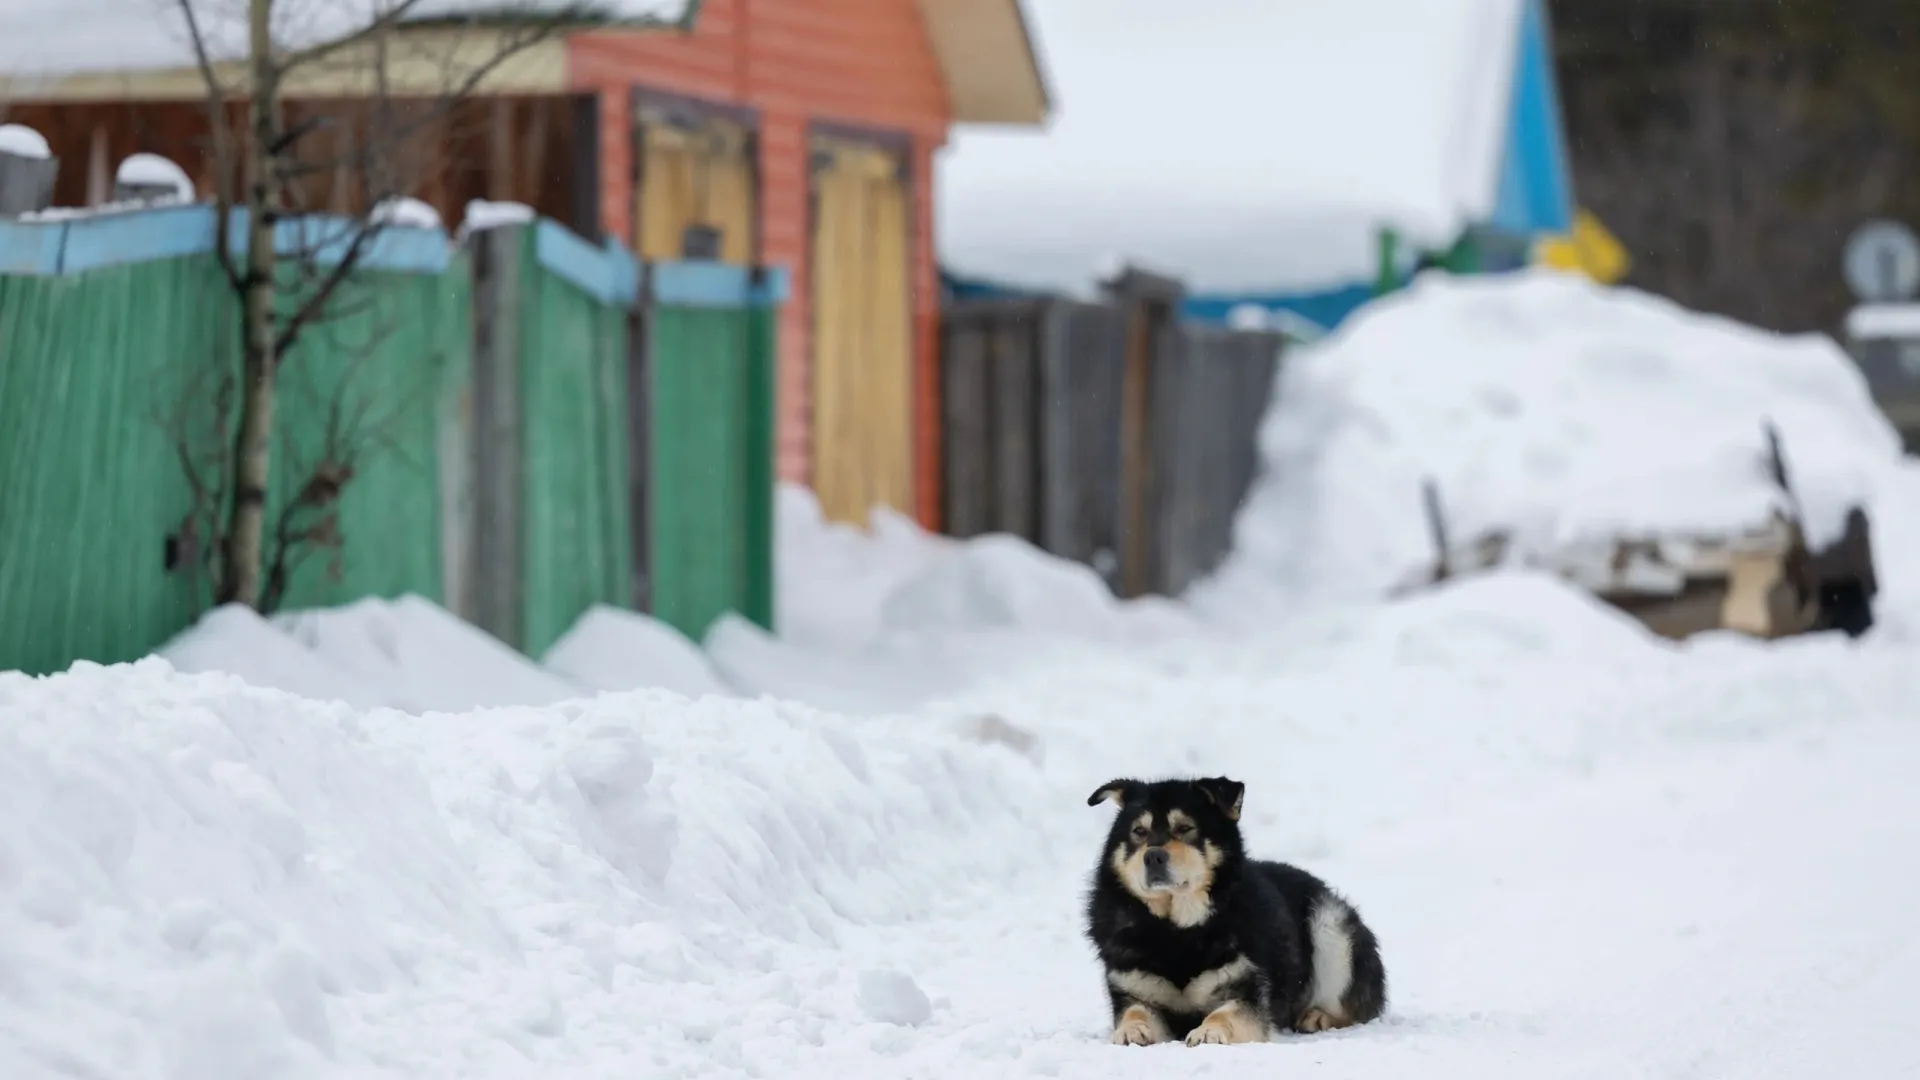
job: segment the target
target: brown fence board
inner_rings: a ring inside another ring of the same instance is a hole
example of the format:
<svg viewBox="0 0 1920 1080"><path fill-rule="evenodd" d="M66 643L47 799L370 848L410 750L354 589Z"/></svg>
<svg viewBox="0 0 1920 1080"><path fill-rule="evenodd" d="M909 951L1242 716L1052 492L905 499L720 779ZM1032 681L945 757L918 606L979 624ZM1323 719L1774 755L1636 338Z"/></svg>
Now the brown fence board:
<svg viewBox="0 0 1920 1080"><path fill-rule="evenodd" d="M1118 594L1177 593L1218 566L1231 547L1235 515L1258 471L1258 434L1273 387L1282 340L1279 335L1183 325L1163 318L1141 318L1141 307L1058 298L970 301L949 306L942 319L942 406L945 532L961 538L999 531L1021 536L1053 554L1091 565Z"/></svg>

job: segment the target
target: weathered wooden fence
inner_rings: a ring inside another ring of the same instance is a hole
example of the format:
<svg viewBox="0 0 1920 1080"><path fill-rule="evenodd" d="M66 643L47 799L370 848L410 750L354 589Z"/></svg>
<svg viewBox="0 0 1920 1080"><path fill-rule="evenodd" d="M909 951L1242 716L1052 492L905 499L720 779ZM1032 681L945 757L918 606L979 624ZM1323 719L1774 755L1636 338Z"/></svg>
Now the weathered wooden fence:
<svg viewBox="0 0 1920 1080"><path fill-rule="evenodd" d="M639 266L629 257L543 222L474 233L464 253L438 230L388 229L370 251L339 317L316 325L281 370L270 516L337 431L343 412L370 426L338 508L342 544L293 568L283 607L329 606L364 596L415 593L435 600L531 653L544 649L592 603L645 606L696 638L724 610L772 622L772 308L783 295L784 278L719 267ZM81 658L110 663L139 657L188 624L211 600L202 566L205 538L186 525L198 501L178 451L185 435L217 444L232 433L208 429L207 393L237 362L234 298L213 259L214 211L202 205L50 222L0 222L0 605L0 670L56 671Z"/></svg>
<svg viewBox="0 0 1920 1080"><path fill-rule="evenodd" d="M1219 564L1231 544L1234 514L1253 480L1257 462L1257 433L1282 356L1280 335L1184 325L1170 317L1170 306L1120 296L1105 304L1063 298L978 300L951 303L942 315L943 528L958 537L998 531L1018 535L1055 554L1089 564L1120 594L1177 593Z"/></svg>

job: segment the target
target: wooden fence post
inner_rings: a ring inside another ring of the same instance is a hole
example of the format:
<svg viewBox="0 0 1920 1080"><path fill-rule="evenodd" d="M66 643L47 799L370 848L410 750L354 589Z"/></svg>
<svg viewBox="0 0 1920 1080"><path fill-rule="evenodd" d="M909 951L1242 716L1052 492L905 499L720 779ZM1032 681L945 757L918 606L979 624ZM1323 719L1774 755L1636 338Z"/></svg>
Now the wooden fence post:
<svg viewBox="0 0 1920 1080"><path fill-rule="evenodd" d="M523 625L520 554L521 450L519 379L521 288L529 229L523 226L505 226L477 232L472 238L474 283L473 430L474 515L467 595L471 598L472 622L508 644L520 647Z"/></svg>

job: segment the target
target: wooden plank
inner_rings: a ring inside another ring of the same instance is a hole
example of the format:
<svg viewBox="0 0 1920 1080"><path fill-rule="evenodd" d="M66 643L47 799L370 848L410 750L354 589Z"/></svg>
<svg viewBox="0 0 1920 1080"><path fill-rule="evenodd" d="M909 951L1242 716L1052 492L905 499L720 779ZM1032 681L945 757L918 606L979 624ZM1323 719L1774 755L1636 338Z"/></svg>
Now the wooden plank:
<svg viewBox="0 0 1920 1080"><path fill-rule="evenodd" d="M651 501L653 493L651 444L654 432L652 372L654 312L650 289L643 287L640 298L628 318L626 435L628 452L627 495L631 527L632 567L631 603L635 611L653 612L653 515Z"/></svg>
<svg viewBox="0 0 1920 1080"><path fill-rule="evenodd" d="M992 446L992 530L1037 540L1036 437L1035 321L1030 308L1023 306L1006 310L991 329L993 345L989 371L991 402Z"/></svg>
<svg viewBox="0 0 1920 1080"><path fill-rule="evenodd" d="M473 548L468 565L471 576L466 592L471 598L472 622L510 645L519 646L522 634L522 595L520 565L520 479L522 471L519 392L520 312L523 265L528 244L526 227L513 226L478 232L474 238L473 444L475 497Z"/></svg>
<svg viewBox="0 0 1920 1080"><path fill-rule="evenodd" d="M945 468L943 487L945 532L956 537L972 537L988 530L986 453L988 442L988 406L986 388L988 315L978 311L948 314L942 322L942 433Z"/></svg>
<svg viewBox="0 0 1920 1080"><path fill-rule="evenodd" d="M1121 408L1125 368L1127 321L1120 309L1107 305L1072 302L1067 315L1061 382L1052 392L1066 414L1068 455L1063 497L1070 505L1062 546L1054 553L1091 565L1118 593L1120 585L1122 510L1122 441Z"/></svg>

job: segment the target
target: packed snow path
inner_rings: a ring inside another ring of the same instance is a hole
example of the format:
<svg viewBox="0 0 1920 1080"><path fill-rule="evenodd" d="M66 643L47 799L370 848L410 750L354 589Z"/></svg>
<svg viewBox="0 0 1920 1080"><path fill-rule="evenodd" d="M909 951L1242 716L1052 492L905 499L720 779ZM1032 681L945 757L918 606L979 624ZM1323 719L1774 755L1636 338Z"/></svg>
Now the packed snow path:
<svg viewBox="0 0 1920 1080"><path fill-rule="evenodd" d="M36 681L0 674L0 1077L139 1080L620 1078L1123 1077L1290 1075L1345 1077L1894 1076L1920 1071L1910 974L1920 968L1920 788L1920 667L1911 645L1818 641L1666 647L1555 584L1514 575L1231 644L1204 641L1057 671L907 717L855 720L795 705L640 693L552 706L422 716L310 702L152 663ZM1250 846L1319 870L1358 903L1383 940L1395 1000L1381 1024L1251 1048L1109 1047L1099 970L1080 935L1080 894L1110 811L1085 807L1085 795L1113 775L1220 771L1247 780ZM1037 735L1039 760L965 734L985 711Z"/></svg>
<svg viewBox="0 0 1920 1080"><path fill-rule="evenodd" d="M928 979L953 995L952 1015L892 1054L858 1050L834 1056L839 1075L1119 1077L1307 1075L1318 1077L1808 1077L1920 1075L1920 1042L1911 1027L1920 936L1910 916L1920 902L1920 815L1913 812L1912 778L1920 768L1920 729L1893 724L1829 739L1813 737L1694 756L1372 834L1313 864L1351 892L1383 935L1396 999L1389 1018L1375 1026L1322 1036L1287 1036L1267 1047L1118 1049L1105 1046L1098 973L1060 913L1073 909L1078 880L1058 873L1034 899L981 896L982 916L888 935L888 948L918 954Z"/></svg>

